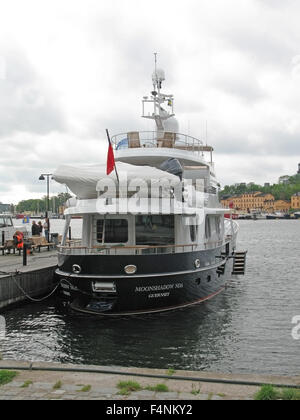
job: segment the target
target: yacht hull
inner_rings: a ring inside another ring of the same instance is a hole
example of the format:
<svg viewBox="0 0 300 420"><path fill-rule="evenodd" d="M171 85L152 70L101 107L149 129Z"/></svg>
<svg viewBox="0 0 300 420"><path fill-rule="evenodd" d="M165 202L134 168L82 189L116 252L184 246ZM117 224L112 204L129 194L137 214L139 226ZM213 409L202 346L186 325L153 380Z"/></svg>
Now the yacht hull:
<svg viewBox="0 0 300 420"><path fill-rule="evenodd" d="M232 273L232 250L220 247L215 249L195 252L152 255L125 255L113 256L109 255L77 256L60 256L60 262L56 274L61 283L61 292L73 309L83 312L109 316L128 315L166 311L193 305L211 298L223 290ZM136 266L138 271L133 275L126 275L123 268L129 265ZM72 268L75 264L81 268L81 272L77 274L72 273Z"/></svg>

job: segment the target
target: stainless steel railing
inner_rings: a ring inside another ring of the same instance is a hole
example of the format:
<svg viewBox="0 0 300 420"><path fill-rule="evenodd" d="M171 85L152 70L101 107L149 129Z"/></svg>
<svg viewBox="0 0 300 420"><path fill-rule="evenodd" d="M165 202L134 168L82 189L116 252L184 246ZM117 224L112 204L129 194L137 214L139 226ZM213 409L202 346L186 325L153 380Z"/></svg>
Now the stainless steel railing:
<svg viewBox="0 0 300 420"><path fill-rule="evenodd" d="M186 134L178 133L168 133L172 135L172 148L190 151L200 153L204 151L208 151L201 140ZM155 131L137 131L135 133L134 148L152 148L163 147L163 140L168 140L161 136ZM126 149L130 148L130 133L125 132L115 135L111 137L111 141L115 149L118 150Z"/></svg>

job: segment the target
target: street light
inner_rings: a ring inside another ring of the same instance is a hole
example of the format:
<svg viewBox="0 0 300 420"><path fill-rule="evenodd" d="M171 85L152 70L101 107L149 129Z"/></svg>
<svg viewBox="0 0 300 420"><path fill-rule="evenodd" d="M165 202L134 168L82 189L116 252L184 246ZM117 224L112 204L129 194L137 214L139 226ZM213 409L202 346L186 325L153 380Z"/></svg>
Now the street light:
<svg viewBox="0 0 300 420"><path fill-rule="evenodd" d="M51 174L41 174L39 178L39 180L44 181L46 176L47 180L47 193L46 210L46 218L48 218L49 206L49 178L53 175Z"/></svg>

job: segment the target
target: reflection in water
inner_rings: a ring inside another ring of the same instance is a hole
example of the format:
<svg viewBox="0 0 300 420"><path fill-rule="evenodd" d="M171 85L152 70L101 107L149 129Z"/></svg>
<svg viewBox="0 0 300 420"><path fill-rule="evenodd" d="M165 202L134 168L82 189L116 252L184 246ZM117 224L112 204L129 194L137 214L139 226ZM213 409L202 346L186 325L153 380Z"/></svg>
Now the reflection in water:
<svg viewBox="0 0 300 420"><path fill-rule="evenodd" d="M4 312L7 325L6 339L0 342L0 349L4 358L15 359L40 360L92 364L122 366L133 366L233 372L254 372L280 374L299 374L300 343L291 338L292 317L300 314L300 292L299 243L300 223L296 221L240 221L241 229L239 239L239 250L248 249L247 276L233 278L226 290L211 300L196 306L167 313L147 315L127 318L103 318L71 312L60 303L53 299L42 304L30 304Z"/></svg>

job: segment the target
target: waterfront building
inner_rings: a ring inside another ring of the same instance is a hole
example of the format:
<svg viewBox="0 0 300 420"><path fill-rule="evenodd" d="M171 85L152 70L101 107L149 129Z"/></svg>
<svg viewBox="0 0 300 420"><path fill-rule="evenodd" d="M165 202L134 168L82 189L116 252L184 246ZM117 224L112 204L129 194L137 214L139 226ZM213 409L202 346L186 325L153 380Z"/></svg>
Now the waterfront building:
<svg viewBox="0 0 300 420"><path fill-rule="evenodd" d="M291 206L291 202L286 200L276 200L274 203L273 210L275 211L284 212L288 212L290 210Z"/></svg>
<svg viewBox="0 0 300 420"><path fill-rule="evenodd" d="M300 209L300 192L298 192L293 195L292 194L291 201L291 208L296 209Z"/></svg>
<svg viewBox="0 0 300 420"><path fill-rule="evenodd" d="M259 192L248 193L237 195L221 200L222 205L225 207L229 207L230 204L235 209L249 212L253 210L263 211L268 212L273 210L275 199L273 195L269 193L263 193Z"/></svg>

